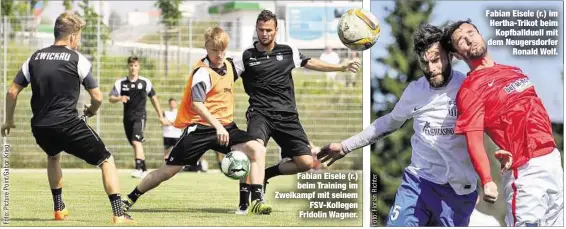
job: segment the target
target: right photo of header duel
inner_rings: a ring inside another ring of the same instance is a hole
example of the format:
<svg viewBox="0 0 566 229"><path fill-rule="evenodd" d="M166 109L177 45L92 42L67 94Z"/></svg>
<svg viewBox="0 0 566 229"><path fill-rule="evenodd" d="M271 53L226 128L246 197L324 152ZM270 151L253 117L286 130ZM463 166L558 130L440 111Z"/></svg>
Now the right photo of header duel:
<svg viewBox="0 0 566 229"><path fill-rule="evenodd" d="M371 49L371 124L360 135L366 137L371 144L371 197L371 226L563 226L563 123L564 119L563 2L559 1L482 1L399 1L371 1L371 11L378 19L381 31L379 39Z"/></svg>

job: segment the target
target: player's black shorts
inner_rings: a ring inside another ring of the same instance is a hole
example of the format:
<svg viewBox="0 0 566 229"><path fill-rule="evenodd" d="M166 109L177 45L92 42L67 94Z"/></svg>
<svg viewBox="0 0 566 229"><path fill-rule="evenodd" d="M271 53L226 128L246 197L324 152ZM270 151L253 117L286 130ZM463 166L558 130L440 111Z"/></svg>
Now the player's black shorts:
<svg viewBox="0 0 566 229"><path fill-rule="evenodd" d="M164 148L166 149L172 147L176 144L179 139L180 138L174 138L164 137L163 140Z"/></svg>
<svg viewBox="0 0 566 229"><path fill-rule="evenodd" d="M246 114L248 124L247 129L248 133L255 139L262 139L266 146L271 136L282 149L281 158L291 158L295 156L307 155L311 155L311 151L309 145L309 141L302 125L299 120L298 114L281 112L277 113L264 111L260 111L254 108L249 108Z"/></svg>
<svg viewBox="0 0 566 229"><path fill-rule="evenodd" d="M213 127L197 124L188 126L184 129L179 141L177 143L173 148L170 153L166 163L168 165L195 165L197 162L206 151L212 150L226 154L231 151L232 146L254 140L254 139L249 136L247 132L239 129L235 123L232 123L224 127L229 134L229 143L228 147L219 145L217 140L216 129Z"/></svg>
<svg viewBox="0 0 566 229"><path fill-rule="evenodd" d="M144 131L146 118L144 117L142 118L138 118L132 119L124 118L123 121L125 133L129 143L132 144L132 141L144 142L145 140L143 133Z"/></svg>
<svg viewBox="0 0 566 229"><path fill-rule="evenodd" d="M105 145L97 134L89 127L85 121L77 117L75 121L75 119L62 125L50 127L32 126L32 132L37 144L44 150L47 155L54 156L64 151L81 159L92 165L96 165L98 166L111 156L110 152L106 149Z"/></svg>

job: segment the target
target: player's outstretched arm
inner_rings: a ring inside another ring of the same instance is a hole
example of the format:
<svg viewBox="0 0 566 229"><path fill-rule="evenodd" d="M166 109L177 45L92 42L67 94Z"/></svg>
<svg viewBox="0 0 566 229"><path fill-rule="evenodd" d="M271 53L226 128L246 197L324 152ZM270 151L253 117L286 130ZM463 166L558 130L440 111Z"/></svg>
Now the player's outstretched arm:
<svg viewBox="0 0 566 229"><path fill-rule="evenodd" d="M9 89L6 96L6 122L2 125L1 130L3 138L4 137L8 136L11 128L15 128L14 115L15 109L17 102L17 98L19 94L23 89L24 87L18 84L14 83L13 83Z"/></svg>
<svg viewBox="0 0 566 229"><path fill-rule="evenodd" d="M388 135L398 129L403 125L404 121L398 121L392 118L391 114L387 114L377 119L368 127L361 132L339 143L332 143L322 148L317 157L323 163L329 160L328 166L352 151L369 145L374 143L381 138Z"/></svg>
<svg viewBox="0 0 566 229"><path fill-rule="evenodd" d="M324 72L332 72L339 71L344 72L348 71L356 73L360 68L361 64L358 61L352 60L347 61L342 64L331 64L320 60L315 58L310 58L304 66L306 68L312 70Z"/></svg>

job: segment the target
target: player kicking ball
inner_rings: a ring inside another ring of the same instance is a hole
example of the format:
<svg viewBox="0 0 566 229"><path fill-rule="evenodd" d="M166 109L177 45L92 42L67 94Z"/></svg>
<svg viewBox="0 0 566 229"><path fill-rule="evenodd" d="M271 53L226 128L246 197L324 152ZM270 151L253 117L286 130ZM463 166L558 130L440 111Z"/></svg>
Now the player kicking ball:
<svg viewBox="0 0 566 229"><path fill-rule="evenodd" d="M424 76L409 84L391 112L377 119L367 128L358 134L340 143L332 143L322 148L317 157L324 163L328 161L328 166L352 151L374 143L379 139L399 129L407 119L413 118L414 134L411 139L412 151L411 164L406 167L400 186L397 191L395 202L391 208L386 226L467 226L476 204L477 196L477 177L469 158L466 145L466 139L462 136L453 135L457 117L455 102L458 90L466 77L463 73L453 70L450 61L451 57L441 44L443 33L440 28L430 25L422 25L413 36L414 49ZM509 165L508 161L502 161L503 165Z"/></svg>
<svg viewBox="0 0 566 229"><path fill-rule="evenodd" d="M309 171L313 165L313 159L307 136L300 121L295 101L292 73L293 68L304 67L311 70L326 72L335 71L344 71L358 72L360 65L358 61L348 61L341 65L331 64L312 58L308 58L302 55L297 48L290 44L274 42L277 32L277 16L268 10L263 10L256 19L256 31L259 40L234 58L237 74L242 77L244 89L249 96L249 107L246 114L248 123L247 130L249 134L266 146L270 137L282 148L282 158L286 158L281 163L266 169L265 174L265 185L269 179L281 175L289 175ZM248 186L243 179L240 184L240 202L236 214L241 214L247 212L249 200Z"/></svg>
<svg viewBox="0 0 566 229"><path fill-rule="evenodd" d="M56 20L54 28L55 42L52 46L34 52L23 64L7 94L6 107L6 121L1 128L2 136L6 137L9 133L11 128L15 128L14 119L14 113L19 93L30 84L32 90L31 105L33 116L31 120L31 129L36 142L48 156L47 163L47 174L54 204L54 220L65 220L70 215L62 197L63 177L60 161L62 150L100 168L102 172L103 184L111 204L113 215L110 223L117 224L135 224L134 220L124 212L121 205L118 176L112 155L106 148L99 136L86 124L86 118L95 115L102 102L102 94L92 74L92 65L88 59L77 51L81 36L81 31L86 25L85 21L77 15L70 13L63 13ZM76 107L79 97L81 83L91 96L91 105L86 107L83 118L79 118Z"/></svg>
<svg viewBox="0 0 566 229"><path fill-rule="evenodd" d="M156 187L162 182L167 180L179 172L186 165L195 164L207 150L214 150L225 154L231 151L241 151L247 154L250 160L250 171L252 203L252 209L248 214L270 214L272 209L263 199L263 185L265 162L265 147L238 127L233 121L234 105L233 85L237 77L231 59L225 59L225 54L229 41L229 35L219 27L209 28L205 33L205 47L208 55L196 63L195 68L188 81L174 126L178 128L184 128L182 135L171 151L165 165L161 168L151 172L140 183L128 196L127 200L123 201L125 209L129 209L138 199L141 195Z"/></svg>
<svg viewBox="0 0 566 229"><path fill-rule="evenodd" d="M498 147L512 153L513 161L511 169L503 174L503 184L507 204L506 225L511 226L563 226L563 172L560 153L555 144L549 117L529 78L519 68L495 63L488 54L486 43L476 27L471 20L454 22L447 27L444 41L449 50L455 52L455 56L465 61L470 68L470 72L459 90L456 102L459 112L455 133L464 135L467 140L471 161L481 180L484 190L484 201L495 202L498 196L497 187L491 176L491 169L483 143L484 131Z"/></svg>

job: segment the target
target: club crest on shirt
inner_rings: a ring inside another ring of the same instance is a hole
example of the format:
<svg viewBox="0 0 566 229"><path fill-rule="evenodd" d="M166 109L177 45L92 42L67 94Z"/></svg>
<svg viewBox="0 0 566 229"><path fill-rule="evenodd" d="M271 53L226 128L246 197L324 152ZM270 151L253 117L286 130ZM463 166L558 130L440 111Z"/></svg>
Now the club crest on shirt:
<svg viewBox="0 0 566 229"><path fill-rule="evenodd" d="M137 86L139 90L140 88L140 91L143 87L142 83L141 82L137 84L139 85Z"/></svg>
<svg viewBox="0 0 566 229"><path fill-rule="evenodd" d="M283 60L283 57L279 52L276 57L277 60L279 61Z"/></svg>
<svg viewBox="0 0 566 229"><path fill-rule="evenodd" d="M529 78L525 77L517 80L506 86L505 85L504 89L508 95L509 94L515 91L520 92L522 92L529 88L533 86L533 85Z"/></svg>
<svg viewBox="0 0 566 229"><path fill-rule="evenodd" d="M449 115L455 117L457 116L457 109L456 102L452 100L449 100L447 106Z"/></svg>

